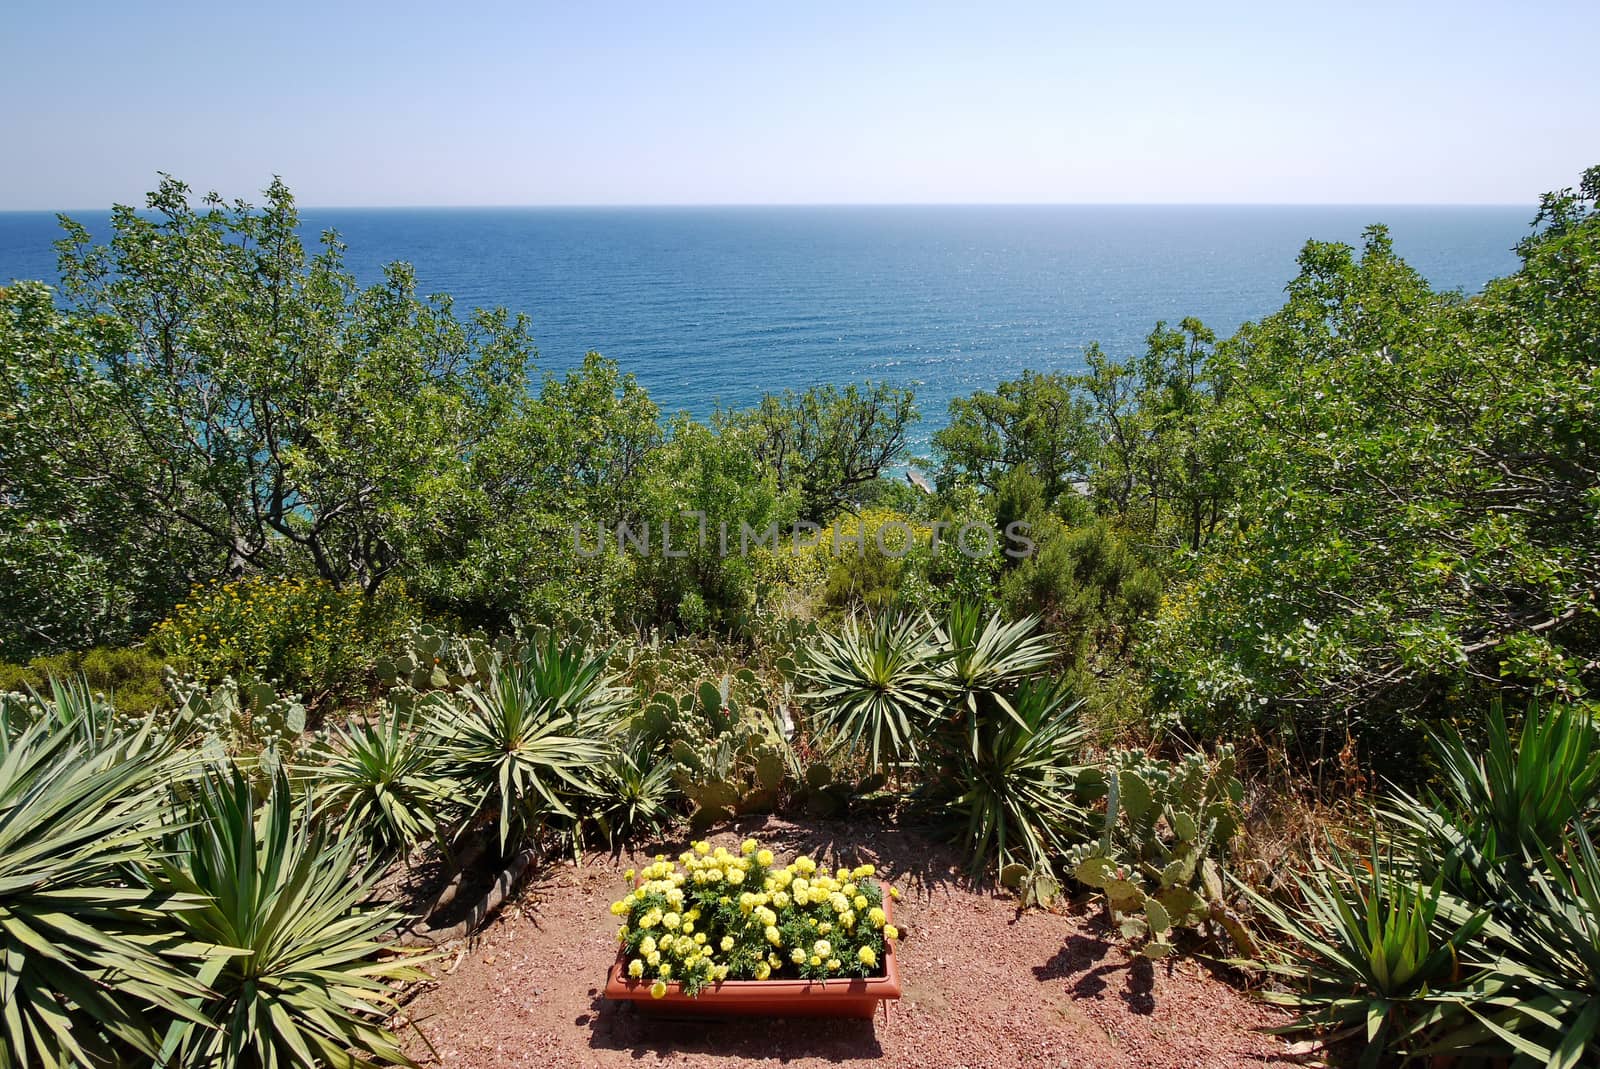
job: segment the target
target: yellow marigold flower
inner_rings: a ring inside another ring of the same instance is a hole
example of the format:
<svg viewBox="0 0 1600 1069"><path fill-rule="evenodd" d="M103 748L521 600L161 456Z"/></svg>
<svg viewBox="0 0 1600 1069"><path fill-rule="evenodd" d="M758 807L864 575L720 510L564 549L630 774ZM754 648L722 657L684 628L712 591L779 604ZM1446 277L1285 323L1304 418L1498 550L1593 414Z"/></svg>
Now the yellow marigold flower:
<svg viewBox="0 0 1600 1069"><path fill-rule="evenodd" d="M629 976L636 979L642 976L645 968L644 962L640 959L636 958L630 961L628 968L628 972Z"/></svg>
<svg viewBox="0 0 1600 1069"><path fill-rule="evenodd" d="M725 935L721 940L719 945L721 950L725 952L730 951L734 945L733 937Z"/></svg>
<svg viewBox="0 0 1600 1069"><path fill-rule="evenodd" d="M853 900L853 905L856 910L862 910L867 908L868 904L867 898L863 895L857 894Z"/></svg>
<svg viewBox="0 0 1600 1069"><path fill-rule="evenodd" d="M663 998L667 992L667 986L665 982L659 979L651 985L650 992L652 998L657 999Z"/></svg>
<svg viewBox="0 0 1600 1069"><path fill-rule="evenodd" d="M765 930L764 934L766 939L775 946L781 946L781 933L777 927L772 925L768 925Z"/></svg>
<svg viewBox="0 0 1600 1069"><path fill-rule="evenodd" d="M627 901L616 901L611 904L610 911L613 915L620 916L629 912L630 906Z"/></svg>
<svg viewBox="0 0 1600 1069"><path fill-rule="evenodd" d="M862 946L859 950L857 956L858 961L863 965L869 968L876 966L876 954L870 946Z"/></svg>
<svg viewBox="0 0 1600 1069"><path fill-rule="evenodd" d="M658 945L656 941L653 937L647 936L641 941L639 948L641 953L648 955L656 950Z"/></svg>
<svg viewBox="0 0 1600 1069"><path fill-rule="evenodd" d="M822 960L819 956L813 955L809 959L808 963L813 967L817 967L822 964Z"/></svg>
<svg viewBox="0 0 1600 1069"><path fill-rule="evenodd" d="M629 934L628 926L624 925L618 928L617 937L619 942L625 942Z"/></svg>
<svg viewBox="0 0 1600 1069"><path fill-rule="evenodd" d="M825 965L831 971L837 971L842 966L840 960L836 958L830 958Z"/></svg>
<svg viewBox="0 0 1600 1069"><path fill-rule="evenodd" d="M665 963L660 966L659 973L660 978L664 980L671 977L673 970L670 963Z"/></svg>
<svg viewBox="0 0 1600 1069"><path fill-rule="evenodd" d="M764 867L772 866L774 857L771 851L766 849L762 849L756 855L757 862Z"/></svg>
<svg viewBox="0 0 1600 1069"><path fill-rule="evenodd" d="M670 931L677 929L681 922L681 916L675 912L670 912L661 917L661 923L663 927Z"/></svg>
<svg viewBox="0 0 1600 1069"><path fill-rule="evenodd" d="M894 940L898 939L899 933L898 929L892 925L887 925L882 929L885 939L890 940Z"/></svg>
<svg viewBox="0 0 1600 1069"><path fill-rule="evenodd" d="M649 966L656 967L661 964L661 956L659 951L653 951L647 955L646 960Z"/></svg>
<svg viewBox="0 0 1600 1069"><path fill-rule="evenodd" d="M786 908L790 902L790 897L786 892L778 891L772 894L771 899L773 905L780 909Z"/></svg>
<svg viewBox="0 0 1600 1069"><path fill-rule="evenodd" d="M890 897L895 900L900 899L901 893L897 887L891 886L889 890Z"/></svg>
<svg viewBox="0 0 1600 1069"><path fill-rule="evenodd" d="M758 963L755 969L755 978L758 980L765 980L769 978L771 974L771 967L764 961Z"/></svg>
<svg viewBox="0 0 1600 1069"><path fill-rule="evenodd" d="M884 911L881 907L873 907L870 911L868 916L870 921L874 927L882 928L886 922L886 915Z"/></svg>
<svg viewBox="0 0 1600 1069"><path fill-rule="evenodd" d="M828 940L824 939L820 939L815 942L813 949L814 953L820 957L827 957L831 954L832 948Z"/></svg>
<svg viewBox="0 0 1600 1069"><path fill-rule="evenodd" d="M820 935L828 935L832 930L833 926L831 922L822 922L817 925L817 930Z"/></svg>
<svg viewBox="0 0 1600 1069"><path fill-rule="evenodd" d="M857 879L869 877L875 874L875 866L871 864L862 864L853 871L852 875Z"/></svg>
<svg viewBox="0 0 1600 1069"><path fill-rule="evenodd" d="M706 934L703 932L695 932L693 940L696 945L703 945L706 941Z"/></svg>
<svg viewBox="0 0 1600 1069"><path fill-rule="evenodd" d="M803 949L797 948L791 952L791 961L797 964L805 963L807 956Z"/></svg>
<svg viewBox="0 0 1600 1069"><path fill-rule="evenodd" d="M630 882L634 880L636 874L634 869L631 868L625 871L624 879Z"/></svg>
<svg viewBox="0 0 1600 1069"><path fill-rule="evenodd" d="M694 843L693 848L695 853L703 856L709 853L711 848L707 841L702 840Z"/></svg>
<svg viewBox="0 0 1600 1069"><path fill-rule="evenodd" d="M742 884L744 877L744 872L739 869L735 868L727 872L726 877L727 881L732 884L737 885Z"/></svg>

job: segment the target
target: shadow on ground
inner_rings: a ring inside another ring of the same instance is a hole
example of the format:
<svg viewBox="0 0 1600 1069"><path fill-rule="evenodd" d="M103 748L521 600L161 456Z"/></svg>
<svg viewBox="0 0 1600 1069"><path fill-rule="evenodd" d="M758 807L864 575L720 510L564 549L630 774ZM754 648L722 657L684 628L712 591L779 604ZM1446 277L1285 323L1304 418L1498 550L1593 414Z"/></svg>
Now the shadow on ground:
<svg viewBox="0 0 1600 1069"><path fill-rule="evenodd" d="M588 1028L590 1049L630 1051L635 1059L662 1058L674 1052L694 1054L710 1062L721 1058L731 1062L775 1058L781 1061L803 1058L818 1058L837 1063L880 1059L884 1054L874 1020L665 1018L639 1013L631 1004L614 1002L600 997L597 989L589 1012L580 1015L574 1023Z"/></svg>

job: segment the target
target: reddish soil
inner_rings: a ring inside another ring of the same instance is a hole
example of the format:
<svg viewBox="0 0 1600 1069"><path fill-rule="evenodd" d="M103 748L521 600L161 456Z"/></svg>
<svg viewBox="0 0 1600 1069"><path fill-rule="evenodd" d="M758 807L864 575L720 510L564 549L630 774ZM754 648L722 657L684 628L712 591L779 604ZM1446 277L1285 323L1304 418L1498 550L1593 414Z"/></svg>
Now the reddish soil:
<svg viewBox="0 0 1600 1069"><path fill-rule="evenodd" d="M624 889L623 871L639 858L592 857L546 869L470 944L451 945L433 969L439 979L408 1004L410 1054L425 1064L459 1069L518 1066L827 1066L845 1062L922 1069L1047 1066L1053 1069L1115 1069L1119 1067L1229 1067L1281 1061L1287 1052L1281 1041L1259 1031L1282 1018L1189 960L1155 963L1133 961L1083 916L1031 912L1019 916L1013 902L960 881L954 854L915 831L825 823L798 824L771 818L748 820L709 838L731 846L753 833L783 858L801 852L842 865L870 861L904 892L895 917L904 934L897 949L905 996L873 1021L735 1020L720 1022L659 1021L598 997L615 950L615 919L606 908ZM675 856L684 843L659 848Z"/></svg>

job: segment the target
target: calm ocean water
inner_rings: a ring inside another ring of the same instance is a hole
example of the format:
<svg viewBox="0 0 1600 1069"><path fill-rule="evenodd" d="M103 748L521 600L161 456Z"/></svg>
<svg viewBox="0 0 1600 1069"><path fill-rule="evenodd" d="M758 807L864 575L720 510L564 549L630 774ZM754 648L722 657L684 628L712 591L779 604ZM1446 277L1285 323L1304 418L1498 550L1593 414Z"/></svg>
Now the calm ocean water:
<svg viewBox="0 0 1600 1069"><path fill-rule="evenodd" d="M1363 225L1388 223L1398 250L1437 287L1471 292L1517 266L1511 247L1524 234L1533 207L866 206L596 209L308 209L302 215L308 234L335 227L349 246L349 264L366 281L392 259L412 262L425 292L451 292L462 306L504 305L531 315L544 369L562 370L597 349L636 375L664 410L704 416L716 405L746 406L768 390L871 378L915 385L923 417L919 441L943 422L949 400L1032 369L1078 369L1085 345L1095 340L1119 358L1135 354L1156 320L1198 315L1222 336L1278 307L1300 246L1309 238L1357 242ZM56 223L49 213L0 213L0 278L54 278ZM75 215L101 236L105 213Z"/></svg>

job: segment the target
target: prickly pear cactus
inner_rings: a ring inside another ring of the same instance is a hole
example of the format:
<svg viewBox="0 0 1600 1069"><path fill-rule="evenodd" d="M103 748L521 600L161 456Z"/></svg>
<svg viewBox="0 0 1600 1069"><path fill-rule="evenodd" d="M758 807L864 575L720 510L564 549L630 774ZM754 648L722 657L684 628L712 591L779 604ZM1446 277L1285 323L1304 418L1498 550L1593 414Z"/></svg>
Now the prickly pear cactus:
<svg viewBox="0 0 1600 1069"><path fill-rule="evenodd" d="M392 689L408 689L419 693L433 690L458 689L470 683L479 683L486 679L496 664L515 655L523 644L510 636L502 635L492 640L481 634L455 634L427 625L419 625L406 634L395 650L375 663L375 673L383 686Z"/></svg>
<svg viewBox="0 0 1600 1069"><path fill-rule="evenodd" d="M170 728L175 735L198 737L200 752L215 764L230 761L251 775L252 781L264 791L300 747L307 728L307 708L293 695L280 695L270 683L251 677L239 682L227 676L215 688L208 688L197 681L177 676L169 670L165 681L176 705Z"/></svg>
<svg viewBox="0 0 1600 1069"><path fill-rule="evenodd" d="M1113 754L1106 772L1106 811L1101 838L1068 854L1067 869L1082 884L1100 892L1110 919L1128 939L1140 942L1139 954L1159 958L1173 952L1172 932L1185 928L1221 929L1244 952L1255 946L1247 930L1225 902L1221 868L1239 826L1243 789L1236 775L1232 747L1223 747L1213 759L1194 752L1175 763L1124 750Z"/></svg>
<svg viewBox="0 0 1600 1069"><path fill-rule="evenodd" d="M665 750L673 762L675 783L694 804L690 823L697 830L737 814L770 811L778 802L783 785L795 772L795 757L775 717L759 702L743 707L731 695L732 679L725 676L720 683L704 682L692 692L677 697L660 692L651 698L640 712L635 729L646 747Z"/></svg>

